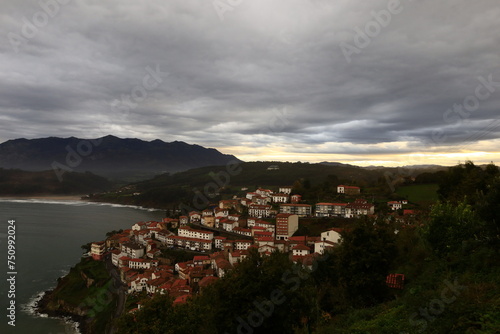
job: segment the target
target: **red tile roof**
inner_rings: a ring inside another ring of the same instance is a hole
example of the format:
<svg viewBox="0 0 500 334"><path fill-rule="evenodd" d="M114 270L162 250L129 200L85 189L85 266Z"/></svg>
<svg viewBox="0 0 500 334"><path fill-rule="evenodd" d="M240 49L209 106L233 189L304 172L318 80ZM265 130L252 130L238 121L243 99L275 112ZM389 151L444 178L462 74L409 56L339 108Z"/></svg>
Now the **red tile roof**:
<svg viewBox="0 0 500 334"><path fill-rule="evenodd" d="M404 284L405 276L402 274L389 274L386 279L386 284L391 288L399 289L403 289L404 288Z"/></svg>

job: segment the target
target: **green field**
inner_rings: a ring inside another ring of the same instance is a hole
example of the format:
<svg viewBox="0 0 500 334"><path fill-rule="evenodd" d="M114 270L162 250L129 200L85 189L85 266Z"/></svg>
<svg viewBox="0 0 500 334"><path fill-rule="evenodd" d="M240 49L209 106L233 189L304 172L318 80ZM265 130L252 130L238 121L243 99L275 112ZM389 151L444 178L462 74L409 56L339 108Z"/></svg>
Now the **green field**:
<svg viewBox="0 0 500 334"><path fill-rule="evenodd" d="M415 203L430 202L434 202L438 200L438 196L437 191L439 187L437 184L424 184L420 185L403 186L398 188L396 192L399 195L406 198L411 202Z"/></svg>

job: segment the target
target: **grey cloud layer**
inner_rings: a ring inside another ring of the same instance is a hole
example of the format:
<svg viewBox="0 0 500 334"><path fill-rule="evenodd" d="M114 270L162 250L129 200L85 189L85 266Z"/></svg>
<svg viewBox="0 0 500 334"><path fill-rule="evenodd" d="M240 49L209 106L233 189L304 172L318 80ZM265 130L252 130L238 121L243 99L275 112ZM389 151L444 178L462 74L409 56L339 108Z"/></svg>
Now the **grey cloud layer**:
<svg viewBox="0 0 500 334"><path fill-rule="evenodd" d="M438 145L451 146L459 145L499 117L500 87L466 117L444 117L445 111L475 92L479 76L492 75L494 82L500 82L499 33L500 8L495 0L469 1L419 1L401 0L402 11L398 14L348 63L338 45L342 42L354 45L355 27L364 28L366 23L374 20L370 12L386 9L389 1L245 0L226 13L222 22L211 1L179 0L118 1L74 0L60 6L58 13L15 53L9 41L8 33L22 34L23 16L32 21L33 14L42 10L37 1L2 1L1 32L5 39L0 48L0 121L1 141L19 137L37 137L48 135L87 137L107 132L123 137L136 136L145 139L184 140L210 146L227 146L254 141L256 149L272 144L296 143L293 152L335 153L334 145L313 148L327 142L342 143L342 153L359 153L359 149L346 144L377 144L404 141L416 142L408 150ZM112 107L112 103L142 84L147 65L153 68L157 65L165 73L158 88L147 91L147 98L125 112ZM446 134L446 139L433 144L431 135L437 131ZM498 128L492 128L481 138L498 139ZM380 152L395 153L393 148L381 146Z"/></svg>

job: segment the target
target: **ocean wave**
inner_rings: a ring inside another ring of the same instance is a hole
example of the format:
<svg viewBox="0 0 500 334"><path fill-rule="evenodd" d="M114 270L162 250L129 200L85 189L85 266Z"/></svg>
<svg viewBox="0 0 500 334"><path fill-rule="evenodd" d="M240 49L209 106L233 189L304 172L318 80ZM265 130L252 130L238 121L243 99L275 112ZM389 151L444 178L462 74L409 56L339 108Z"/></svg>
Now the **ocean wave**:
<svg viewBox="0 0 500 334"><path fill-rule="evenodd" d="M130 208L142 210L151 212L160 211L165 211L161 209L151 208L147 208L140 206L128 205L111 203L93 202L86 201L80 200L59 200L53 199L55 200L47 199L0 199L0 202L13 203L23 203L46 204L68 205L71 206L107 206L119 208Z"/></svg>
<svg viewBox="0 0 500 334"><path fill-rule="evenodd" d="M64 322L65 326L69 331L65 331L65 333L69 333L73 332L75 334L81 334L79 327L79 323L73 320L69 317L49 317L47 314L38 312L37 308L38 304L45 294L45 291L41 291L32 296L27 303L21 305L20 309L27 314L33 317L44 318L50 318L60 320ZM54 288L49 288L50 290Z"/></svg>
<svg viewBox="0 0 500 334"><path fill-rule="evenodd" d="M42 291L37 293L29 299L27 303L21 305L21 310L26 313L32 316L39 317L48 317L47 314L38 313L37 310L37 306L39 302L43 297L46 291Z"/></svg>
<svg viewBox="0 0 500 334"><path fill-rule="evenodd" d="M64 321L66 328L71 330L76 334L81 334L80 327L79 329L80 324L78 322L74 321L69 317L63 317L61 318L57 318Z"/></svg>

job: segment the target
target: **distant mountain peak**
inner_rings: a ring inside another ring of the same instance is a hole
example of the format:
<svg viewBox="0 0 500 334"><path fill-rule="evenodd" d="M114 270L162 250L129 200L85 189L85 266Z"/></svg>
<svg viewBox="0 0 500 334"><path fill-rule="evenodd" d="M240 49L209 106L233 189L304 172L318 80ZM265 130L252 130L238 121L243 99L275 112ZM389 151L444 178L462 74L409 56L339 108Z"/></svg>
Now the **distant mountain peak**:
<svg viewBox="0 0 500 334"><path fill-rule="evenodd" d="M165 142L159 139L148 141L135 138L129 138L123 139L112 135L108 135L103 137L94 139L81 139L74 137L64 138L52 137L33 139L28 140L23 138L8 141L0 144L0 168L14 168L30 171L53 170L54 163L59 166L66 166L68 170L81 172L89 171L95 174L116 179L144 178L151 177L162 172L168 172L172 173L200 167L225 165L230 161L241 161L234 156L224 154L215 149L189 144L181 141ZM89 141L92 146L87 146Z"/></svg>

